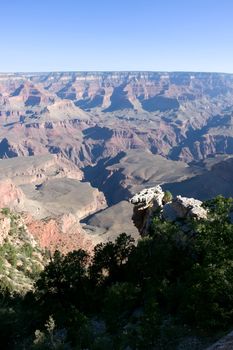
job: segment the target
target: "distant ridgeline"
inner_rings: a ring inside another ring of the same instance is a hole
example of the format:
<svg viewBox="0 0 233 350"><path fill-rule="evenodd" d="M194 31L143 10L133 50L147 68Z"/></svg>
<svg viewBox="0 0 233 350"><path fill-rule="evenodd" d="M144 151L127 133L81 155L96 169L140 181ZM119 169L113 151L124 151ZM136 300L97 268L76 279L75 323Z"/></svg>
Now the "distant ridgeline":
<svg viewBox="0 0 233 350"><path fill-rule="evenodd" d="M41 254L34 241L30 241L18 216L6 209L2 210L1 253L1 278L0 329L0 339L1 349L168 349L203 349L231 328L233 313L233 226L232 221L233 199L220 196L203 203L191 198L178 197L172 198L171 193L162 191L160 186L144 190L130 200L134 205L134 222L140 228L142 236L137 243L128 235L124 233L120 234L115 241L96 245L91 255L80 249L64 255L56 251L41 273L38 267L42 265ZM22 284L30 290L25 294L25 288L18 288ZM33 287L30 280L34 280Z"/></svg>
<svg viewBox="0 0 233 350"><path fill-rule="evenodd" d="M1 119L0 124L4 126L0 144L0 157L13 157L19 155L36 155L44 153L60 153L74 159L76 156L76 163L81 164L85 159L90 165L110 154L115 156L121 151L132 149L147 149L153 153L165 156L172 160L197 161L218 153L231 154L233 150L232 137L232 121L233 75L229 74L182 72L50 72L48 73L34 73L0 74L0 91ZM115 135L121 136L118 140L119 146L115 145ZM58 134L62 134L63 140L56 141ZM23 142L26 134L31 142ZM40 129L41 133L36 133L34 129Z"/></svg>

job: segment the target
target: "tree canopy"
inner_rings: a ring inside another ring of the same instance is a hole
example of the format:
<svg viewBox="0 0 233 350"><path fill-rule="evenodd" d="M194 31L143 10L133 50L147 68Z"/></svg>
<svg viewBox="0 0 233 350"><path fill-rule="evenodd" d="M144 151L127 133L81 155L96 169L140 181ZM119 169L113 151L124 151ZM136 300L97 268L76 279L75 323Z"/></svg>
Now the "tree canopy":
<svg viewBox="0 0 233 350"><path fill-rule="evenodd" d="M189 349L200 349L215 335L225 331L231 327L233 319L233 225L231 221L231 212L233 208L233 201L220 196L203 204L208 210L208 219L168 222L161 220L157 214L153 220L147 236L142 238L136 243L130 236L123 233L113 242L96 245L92 256L82 250L73 251L66 255L56 252L35 284L35 289L24 297L9 297L5 291L1 291L0 318L0 342L8 349L101 349L176 349L183 342L195 339L195 345L191 344ZM12 337L8 338L10 332Z"/></svg>

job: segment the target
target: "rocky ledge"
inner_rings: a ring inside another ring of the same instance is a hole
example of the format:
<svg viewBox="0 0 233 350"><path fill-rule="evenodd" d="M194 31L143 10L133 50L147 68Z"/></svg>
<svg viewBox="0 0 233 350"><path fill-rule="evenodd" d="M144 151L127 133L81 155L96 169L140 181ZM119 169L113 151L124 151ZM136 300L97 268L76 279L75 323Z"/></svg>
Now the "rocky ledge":
<svg viewBox="0 0 233 350"><path fill-rule="evenodd" d="M202 207L202 201L192 198L188 198L180 196L176 196L175 198L171 198L167 199L166 192L164 192L160 186L156 186L151 188L145 189L138 193L133 196L130 201L134 206L133 216L132 219L135 225L138 229L141 235L146 235L152 219L157 213L166 221L174 222L180 219L192 218L199 219L207 219L207 210Z"/></svg>

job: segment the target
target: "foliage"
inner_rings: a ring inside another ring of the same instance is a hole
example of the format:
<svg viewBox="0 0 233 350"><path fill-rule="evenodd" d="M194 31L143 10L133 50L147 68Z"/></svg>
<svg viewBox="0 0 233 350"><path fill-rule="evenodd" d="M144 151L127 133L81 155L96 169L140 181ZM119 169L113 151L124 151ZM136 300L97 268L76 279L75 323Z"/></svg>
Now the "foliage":
<svg viewBox="0 0 233 350"><path fill-rule="evenodd" d="M63 350L67 349L68 350L69 348L68 344L65 343L65 334L60 333L60 334L56 332L56 327L55 322L52 316L50 314L49 318L45 324L45 331L43 332L39 330L35 330L35 338L33 342L33 344L31 348L33 350L44 350L46 349L51 350L49 349L58 350Z"/></svg>
<svg viewBox="0 0 233 350"><path fill-rule="evenodd" d="M124 279L125 271L125 266L131 253L134 249L134 239L128 235L123 233L117 237L115 243L111 242L104 244L102 243L97 245L94 250L94 256L90 270L91 279L97 284L110 283L115 281Z"/></svg>
<svg viewBox="0 0 233 350"><path fill-rule="evenodd" d="M17 248L12 244L8 242L5 242L0 248L0 255L5 258L12 266L16 266L17 262Z"/></svg>
<svg viewBox="0 0 233 350"><path fill-rule="evenodd" d="M20 215L13 213L7 208L3 208L1 213L7 217L10 224L7 234L0 246L0 289L7 291L13 295L14 294L19 292L24 293L31 288L34 281L38 278L43 266L43 253L36 245L32 243L32 237L27 232L22 222Z"/></svg>
<svg viewBox="0 0 233 350"><path fill-rule="evenodd" d="M9 295L6 278L1 289L0 310L0 343L8 349L110 349L179 349L190 341L194 349L201 349L209 337L227 330L232 325L233 315L233 228L231 221L232 199L218 197L205 203L209 213L208 220L201 220L172 223L161 220L158 216L154 217L147 237L140 239L136 246L133 238L123 233L115 241L97 245L92 256L80 249L62 256L57 250L35 284L35 290L22 297ZM26 245L20 248L29 260L33 257L31 248ZM5 255L12 254L10 246L1 246L1 250Z"/></svg>
<svg viewBox="0 0 233 350"><path fill-rule="evenodd" d="M6 216L9 216L10 214L10 209L8 208L2 208L1 211L2 214Z"/></svg>
<svg viewBox="0 0 233 350"><path fill-rule="evenodd" d="M34 250L31 244L27 243L24 243L21 248L20 251L21 249L22 255L23 253L26 257L31 258L32 258L32 255Z"/></svg>
<svg viewBox="0 0 233 350"><path fill-rule="evenodd" d="M126 282L118 283L120 282L114 284L108 288L104 302L104 306L103 310L104 318L106 322L106 325L109 331L113 333L120 329L122 329L125 325L125 320L134 310L137 305L138 297L138 291L136 287L132 284Z"/></svg>
<svg viewBox="0 0 233 350"><path fill-rule="evenodd" d="M173 197L171 192L167 190L167 191L164 192L163 203L165 204L172 201Z"/></svg>

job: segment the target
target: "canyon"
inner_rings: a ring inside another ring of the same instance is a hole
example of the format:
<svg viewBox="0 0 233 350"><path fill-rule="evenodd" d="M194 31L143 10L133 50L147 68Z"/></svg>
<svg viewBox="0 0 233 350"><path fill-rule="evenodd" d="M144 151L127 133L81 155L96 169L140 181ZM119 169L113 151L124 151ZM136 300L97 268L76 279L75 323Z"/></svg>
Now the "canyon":
<svg viewBox="0 0 233 350"><path fill-rule="evenodd" d="M112 240L121 232L125 232L137 238L138 232L131 219L133 210L128 200L136 193L145 188L161 185L164 190L169 190L173 193L204 200L219 194L232 197L233 137L233 75L216 73L168 72L57 72L55 73L18 73L0 74L0 206L10 208L23 214L28 227L42 246L67 251L80 247L91 250L96 243Z"/></svg>

